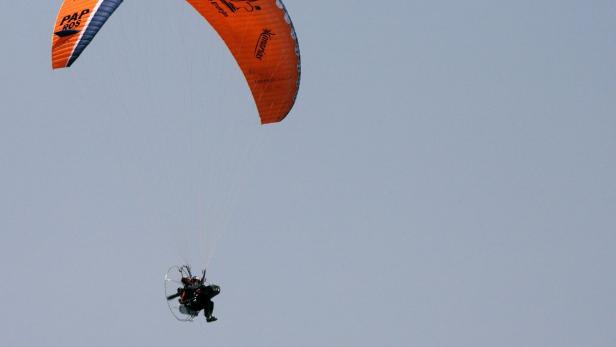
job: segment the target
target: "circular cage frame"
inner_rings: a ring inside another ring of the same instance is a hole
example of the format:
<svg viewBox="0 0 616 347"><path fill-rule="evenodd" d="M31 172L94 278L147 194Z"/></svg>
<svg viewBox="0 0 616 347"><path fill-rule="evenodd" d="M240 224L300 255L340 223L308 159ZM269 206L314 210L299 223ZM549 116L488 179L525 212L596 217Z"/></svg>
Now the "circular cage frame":
<svg viewBox="0 0 616 347"><path fill-rule="evenodd" d="M165 275L164 281L165 293L165 298L170 311L175 319L181 322L192 322L198 315L185 314L179 309L182 305L177 298L169 300L167 298L173 295L177 294L177 289L183 287L183 285L181 281L182 277L189 277L190 275L186 266L178 266L176 265L169 268Z"/></svg>

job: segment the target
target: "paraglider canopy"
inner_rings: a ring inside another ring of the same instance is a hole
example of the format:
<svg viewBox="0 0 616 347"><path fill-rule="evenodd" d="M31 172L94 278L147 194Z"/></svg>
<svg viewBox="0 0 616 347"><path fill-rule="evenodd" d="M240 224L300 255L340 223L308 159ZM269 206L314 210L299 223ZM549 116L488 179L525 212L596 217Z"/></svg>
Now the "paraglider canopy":
<svg viewBox="0 0 616 347"><path fill-rule="evenodd" d="M241 69L250 88L263 124L279 122L285 118L294 105L299 89L301 74L301 63L299 47L294 27L287 11L281 0L187 0L210 24L225 42ZM123 0L65 0L59 12L54 30L52 50L52 65L54 69L70 67L80 56L112 14L121 4Z"/></svg>
<svg viewBox="0 0 616 347"><path fill-rule="evenodd" d="M52 40L52 67L55 69L69 67L73 64L93 39L115 10L119 7L123 0L65 0L58 14Z"/></svg>
<svg viewBox="0 0 616 347"><path fill-rule="evenodd" d="M219 34L225 42L241 68L247 80L258 108L262 123L278 122L285 118L293 106L299 89L301 68L299 47L294 27L283 3L279 0L221 0L217 1L201 0L187 0L212 26Z"/></svg>

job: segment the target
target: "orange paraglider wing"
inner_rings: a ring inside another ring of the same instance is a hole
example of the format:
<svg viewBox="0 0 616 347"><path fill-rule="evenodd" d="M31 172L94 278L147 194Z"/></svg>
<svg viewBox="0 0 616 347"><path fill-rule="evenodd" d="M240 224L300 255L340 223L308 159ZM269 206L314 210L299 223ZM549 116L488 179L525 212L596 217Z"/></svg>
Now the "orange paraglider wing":
<svg viewBox="0 0 616 347"><path fill-rule="evenodd" d="M52 66L54 69L67 67L71 66L89 44L123 0L65 0L60 10L56 22L52 42Z"/></svg>
<svg viewBox="0 0 616 347"><path fill-rule="evenodd" d="M293 25L282 1L278 0L187 0L211 25L223 39L237 61L247 80L254 98L263 124L279 122L284 119L293 107L299 88L301 71L299 46Z"/></svg>

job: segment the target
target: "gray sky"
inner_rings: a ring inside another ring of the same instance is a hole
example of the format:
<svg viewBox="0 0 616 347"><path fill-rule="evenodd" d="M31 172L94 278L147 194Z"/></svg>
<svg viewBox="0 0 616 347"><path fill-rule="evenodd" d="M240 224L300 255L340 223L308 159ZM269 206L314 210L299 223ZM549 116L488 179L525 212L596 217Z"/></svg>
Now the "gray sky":
<svg viewBox="0 0 616 347"><path fill-rule="evenodd" d="M172 346L190 343L231 346L607 346L616 345L616 179L616 4L612 1L359 1L286 0L299 36L303 61L303 81L296 107L284 123L261 128L246 82L219 38L184 1L126 0L71 70L50 70L50 35L60 0L46 2L2 1L0 73L0 262L4 264L0 292L4 302L0 319L0 346ZM162 276L169 266L185 261L209 265L210 279L222 285L222 294L215 300L218 322L181 324L172 319L163 300Z"/></svg>

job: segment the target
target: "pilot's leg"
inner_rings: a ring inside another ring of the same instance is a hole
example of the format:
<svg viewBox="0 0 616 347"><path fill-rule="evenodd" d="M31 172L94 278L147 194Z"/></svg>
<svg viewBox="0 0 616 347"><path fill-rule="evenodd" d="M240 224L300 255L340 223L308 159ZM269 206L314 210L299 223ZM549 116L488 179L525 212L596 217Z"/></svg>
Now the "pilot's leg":
<svg viewBox="0 0 616 347"><path fill-rule="evenodd" d="M207 317L211 317L214 308L214 304L211 300L207 300L204 306L204 315Z"/></svg>
<svg viewBox="0 0 616 347"><path fill-rule="evenodd" d="M211 300L208 300L205 305L204 310L204 314L206 318L207 322L212 322L217 320L217 318L213 316L214 304Z"/></svg>

